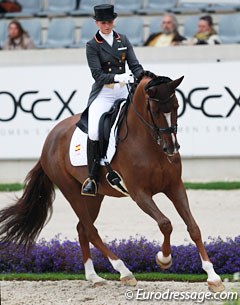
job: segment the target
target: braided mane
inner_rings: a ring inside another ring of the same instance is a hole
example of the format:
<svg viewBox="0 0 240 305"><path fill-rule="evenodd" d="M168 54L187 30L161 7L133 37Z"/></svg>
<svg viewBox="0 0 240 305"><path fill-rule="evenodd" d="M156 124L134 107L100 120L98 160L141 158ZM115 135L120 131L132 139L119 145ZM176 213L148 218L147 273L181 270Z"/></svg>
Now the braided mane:
<svg viewBox="0 0 240 305"><path fill-rule="evenodd" d="M157 77L157 75L150 71L146 71L148 70L144 71L143 71L140 75L138 79L138 84L143 78L144 77L146 76L152 78L153 79Z"/></svg>
<svg viewBox="0 0 240 305"><path fill-rule="evenodd" d="M143 71L135 82L132 87L132 94L134 93L136 88L143 78L147 76L148 77L152 79L146 86L145 89L147 88L148 84L152 86L153 85L158 85L164 83L170 82L172 80L168 77L164 76L158 76L152 72L145 70L147 71Z"/></svg>

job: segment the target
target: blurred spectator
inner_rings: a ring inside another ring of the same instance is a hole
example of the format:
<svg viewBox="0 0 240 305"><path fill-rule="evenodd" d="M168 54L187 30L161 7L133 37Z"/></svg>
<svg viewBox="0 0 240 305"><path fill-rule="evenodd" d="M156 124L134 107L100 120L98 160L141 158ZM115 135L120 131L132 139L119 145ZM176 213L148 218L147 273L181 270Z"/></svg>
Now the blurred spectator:
<svg viewBox="0 0 240 305"><path fill-rule="evenodd" d="M16 12L20 12L22 9L22 7L20 3L19 3L15 0L0 0L0 13L5 13Z"/></svg>
<svg viewBox="0 0 240 305"><path fill-rule="evenodd" d="M157 47L166 46L180 45L186 38L180 35L178 31L178 26L176 17L172 14L165 14L163 17L162 21L161 26L162 31L155 33L151 34L144 44L144 46L153 46Z"/></svg>
<svg viewBox="0 0 240 305"><path fill-rule="evenodd" d="M28 33L24 30L20 22L16 20L13 20L9 23L8 28L8 37L6 41L4 42L3 46L3 50L18 50L31 49L35 49L36 47L33 41L30 37Z"/></svg>
<svg viewBox="0 0 240 305"><path fill-rule="evenodd" d="M190 44L200 45L201 44L220 44L221 42L219 37L217 34L216 30L214 29L212 17L210 15L207 15L200 17L198 23L198 31L190 42Z"/></svg>

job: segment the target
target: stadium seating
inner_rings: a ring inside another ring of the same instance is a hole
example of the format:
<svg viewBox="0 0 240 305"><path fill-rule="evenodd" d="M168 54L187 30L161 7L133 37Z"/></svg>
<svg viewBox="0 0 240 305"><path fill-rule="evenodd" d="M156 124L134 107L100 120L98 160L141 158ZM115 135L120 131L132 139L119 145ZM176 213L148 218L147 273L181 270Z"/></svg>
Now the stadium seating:
<svg viewBox="0 0 240 305"><path fill-rule="evenodd" d="M226 14L221 17L219 21L219 35L222 42L222 43L227 44L236 43L240 43L240 14Z"/></svg>
<svg viewBox="0 0 240 305"><path fill-rule="evenodd" d="M65 16L75 10L77 5L77 0L48 0L48 4L45 10L42 11L37 14L38 16L42 17L47 16L51 17L52 16Z"/></svg>
<svg viewBox="0 0 240 305"><path fill-rule="evenodd" d="M161 17L156 17L151 20L149 26L149 35L153 34L154 33L160 32L161 30L162 17L160 16Z"/></svg>
<svg viewBox="0 0 240 305"><path fill-rule="evenodd" d="M198 24L199 16L195 15L191 16L190 16L185 19L183 27L183 36L187 38L187 39L191 38L197 33L198 29Z"/></svg>
<svg viewBox="0 0 240 305"><path fill-rule="evenodd" d="M1 49L4 43L7 38L7 22L4 20L0 20L0 47Z"/></svg>
<svg viewBox="0 0 240 305"><path fill-rule="evenodd" d="M124 17L120 18L116 21L116 25L115 27L117 32L127 35L128 39L129 39L133 46L142 46L143 44L143 22L140 16L134 16L132 17Z"/></svg>
<svg viewBox="0 0 240 305"><path fill-rule="evenodd" d="M21 17L20 21L35 42L37 48L80 47L85 47L87 41L91 39L97 31L97 27L92 17L94 13L93 6L105 3L113 3L118 16L115 22L115 29L120 33L126 34L131 43L135 46L142 46L146 38L153 33L161 31L161 27L162 15L167 12L177 13L179 8L185 16L180 16L180 31L187 39L192 38L197 31L197 23L201 15L210 13L217 15L214 18L218 32L223 44L236 43L240 43L240 14L236 12L238 5L234 5L219 3L209 5L209 3L199 1L193 3L183 0L178 1L179 6L176 6L177 0L81 0L46 0L26 0L19 0L23 8L23 12L7 14L0 21L0 47L7 38L7 26L10 18L16 18ZM236 10L232 13L224 12L227 8ZM43 38L48 40L43 44ZM144 14L149 15L152 13L152 16L143 16ZM42 9L45 2L45 10ZM83 16L89 16L84 19ZM37 17L46 17L44 18L35 18ZM123 16L126 14L131 16ZM76 43L76 37L78 38Z"/></svg>
<svg viewBox="0 0 240 305"><path fill-rule="evenodd" d="M199 1L199 2L190 3L189 1L179 1L178 5L170 11L175 14L192 14L192 13L196 14L200 13L204 11L204 9L208 7L208 3Z"/></svg>
<svg viewBox="0 0 240 305"><path fill-rule="evenodd" d="M95 20L90 19L86 19L82 24L81 33L80 42L75 45L75 47L85 47L87 42L88 41L95 35L98 29L94 21Z"/></svg>
<svg viewBox="0 0 240 305"><path fill-rule="evenodd" d="M137 13L140 14L160 14L162 13L171 11L176 5L177 4L177 0L160 0L162 1L156 0L148 0L145 6L141 9L137 10Z"/></svg>
<svg viewBox="0 0 240 305"><path fill-rule="evenodd" d="M4 17L9 18L15 18L32 17L37 14L42 10L42 0L18 0L22 7L22 9L20 12L10 13L6 13L4 16Z"/></svg>
<svg viewBox="0 0 240 305"><path fill-rule="evenodd" d="M34 42L37 48L39 48L43 47L42 44L42 35L41 23L39 19L35 18L30 18L32 19L25 19L21 20L21 23L24 29L25 30L26 30Z"/></svg>
<svg viewBox="0 0 240 305"><path fill-rule="evenodd" d="M71 11L70 14L72 16L89 16L94 14L93 7L96 5L98 5L106 3L106 0L81 0L76 10Z"/></svg>
<svg viewBox="0 0 240 305"><path fill-rule="evenodd" d="M115 0L114 5L115 6L114 10L119 14L124 14L124 15L128 14L130 15L136 12L142 8L142 4L140 0Z"/></svg>
<svg viewBox="0 0 240 305"><path fill-rule="evenodd" d="M210 13L218 13L231 12L235 12L237 9L239 5L231 3L228 3L226 0L226 3L211 4L211 3L205 8L204 9L205 12Z"/></svg>
<svg viewBox="0 0 240 305"><path fill-rule="evenodd" d="M74 19L68 18L54 18L50 21L48 29L47 41L44 43L43 47L48 48L67 48L73 46L75 43L75 24L73 20Z"/></svg>

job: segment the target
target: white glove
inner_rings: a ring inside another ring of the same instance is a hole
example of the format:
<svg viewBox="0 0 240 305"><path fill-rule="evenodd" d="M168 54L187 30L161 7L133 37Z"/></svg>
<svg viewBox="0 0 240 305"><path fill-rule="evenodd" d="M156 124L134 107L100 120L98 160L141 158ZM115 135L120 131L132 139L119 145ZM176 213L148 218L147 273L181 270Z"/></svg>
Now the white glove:
<svg viewBox="0 0 240 305"><path fill-rule="evenodd" d="M115 82L124 83L133 83L134 81L134 80L133 76L128 74L129 73L125 73L121 74L117 74L114 76L114 80Z"/></svg>

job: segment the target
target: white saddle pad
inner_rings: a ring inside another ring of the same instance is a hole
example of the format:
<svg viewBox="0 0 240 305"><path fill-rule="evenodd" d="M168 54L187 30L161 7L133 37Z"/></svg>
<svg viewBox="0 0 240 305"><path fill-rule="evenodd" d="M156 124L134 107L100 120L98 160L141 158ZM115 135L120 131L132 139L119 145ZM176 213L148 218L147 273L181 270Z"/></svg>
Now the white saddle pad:
<svg viewBox="0 0 240 305"><path fill-rule="evenodd" d="M87 139L88 135L80 130L81 129L77 127L74 132L71 140L69 153L70 155L70 161L73 166L82 166L87 165ZM111 130L109 144L107 151L107 159L109 163L110 163L115 153L116 149L115 127L118 120L119 114L122 108L125 103L125 101L120 105L120 110L117 117L115 122ZM101 165L104 165L104 159L106 162L106 158L101 160Z"/></svg>

